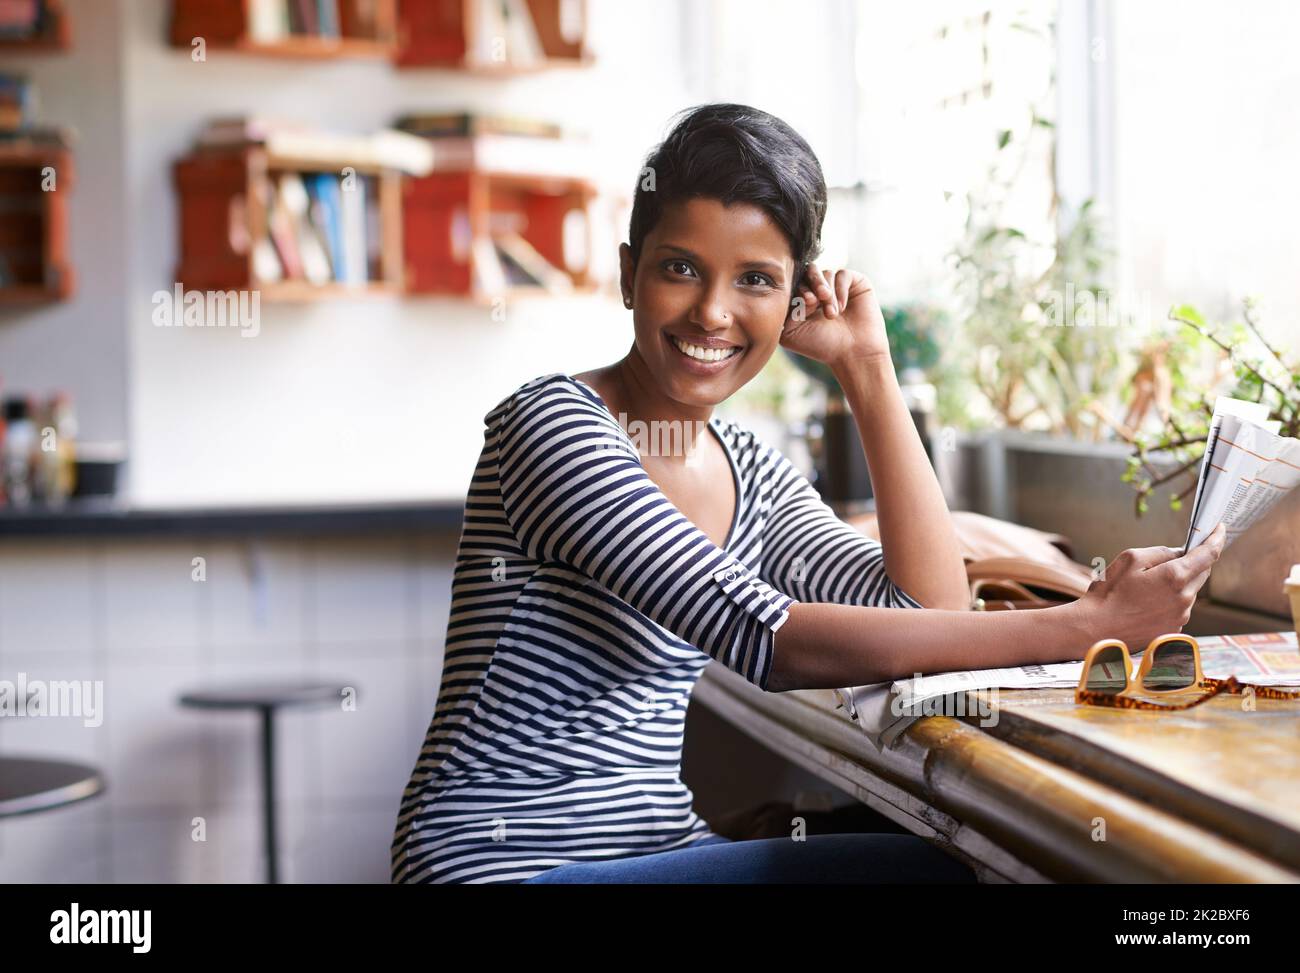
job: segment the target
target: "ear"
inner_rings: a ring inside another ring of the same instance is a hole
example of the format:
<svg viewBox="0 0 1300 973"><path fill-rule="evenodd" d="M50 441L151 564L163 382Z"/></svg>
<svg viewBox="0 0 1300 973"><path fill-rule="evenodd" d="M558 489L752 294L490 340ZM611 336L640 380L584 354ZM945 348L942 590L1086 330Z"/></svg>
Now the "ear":
<svg viewBox="0 0 1300 973"><path fill-rule="evenodd" d="M632 252L629 244L621 243L619 249L620 277L620 290L625 303L629 306L634 293L634 286L636 265L633 259Z"/></svg>

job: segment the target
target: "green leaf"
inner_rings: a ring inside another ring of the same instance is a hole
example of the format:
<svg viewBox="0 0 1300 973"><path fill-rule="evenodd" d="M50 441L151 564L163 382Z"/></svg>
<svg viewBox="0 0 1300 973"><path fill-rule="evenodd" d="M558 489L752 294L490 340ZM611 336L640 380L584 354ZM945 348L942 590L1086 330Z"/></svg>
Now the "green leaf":
<svg viewBox="0 0 1300 973"><path fill-rule="evenodd" d="M1176 306L1170 310L1170 318L1177 318L1189 321L1201 327L1205 327L1206 323L1204 317L1198 312L1194 306L1187 304Z"/></svg>
<svg viewBox="0 0 1300 973"><path fill-rule="evenodd" d="M1004 148L1008 145L1012 138L1012 130L1008 129L1004 129L999 133L997 146L999 150Z"/></svg>

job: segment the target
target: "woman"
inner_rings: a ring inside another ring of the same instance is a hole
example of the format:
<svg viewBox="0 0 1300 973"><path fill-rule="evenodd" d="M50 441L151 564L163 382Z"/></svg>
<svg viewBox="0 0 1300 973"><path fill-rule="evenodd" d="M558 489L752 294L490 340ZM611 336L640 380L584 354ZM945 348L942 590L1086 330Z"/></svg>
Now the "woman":
<svg viewBox="0 0 1300 973"><path fill-rule="evenodd" d="M529 381L487 413L484 451L471 484L454 577L443 677L434 717L401 804L393 845L394 882L970 881L971 871L915 836L887 834L734 841L711 835L679 774L685 712L695 680L712 658L767 691L863 685L925 672L1076 660L1099 638L1115 636L1135 645L1181 626L1222 545L1222 534L1183 558L1174 547L1125 551L1076 604L1032 612L971 613L961 553L942 494L897 385L877 298L864 275L815 266L827 195L819 163L803 139L780 120L747 106L720 104L692 109L648 159L635 196L628 242L620 247L623 300L633 312L634 343L620 362L575 376L556 372ZM848 396L869 464L882 541L870 540L839 521L790 461L737 423L712 417L713 408L757 375L779 345L830 366Z"/></svg>

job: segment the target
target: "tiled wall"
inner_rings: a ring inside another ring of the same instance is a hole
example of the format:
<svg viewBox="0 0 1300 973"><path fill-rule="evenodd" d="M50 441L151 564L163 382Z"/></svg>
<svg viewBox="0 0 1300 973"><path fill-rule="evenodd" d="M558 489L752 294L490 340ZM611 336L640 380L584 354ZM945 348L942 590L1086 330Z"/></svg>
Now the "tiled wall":
<svg viewBox="0 0 1300 973"><path fill-rule="evenodd" d="M292 678L335 680L357 688L357 705L282 711L277 724L281 879L293 882L387 882L389 844L400 797L433 711L439 678L456 537L443 535L229 539L0 540L0 680L103 680L104 719L97 728L75 718L25 717L0 718L0 754L48 756L93 764L105 773L109 790L99 798L62 809L0 820L0 880L11 882L258 882L263 874L256 714L183 710L176 701L185 690L229 681ZM206 823L206 842L192 839L196 816ZM205 580L193 579L195 557L205 558Z"/></svg>

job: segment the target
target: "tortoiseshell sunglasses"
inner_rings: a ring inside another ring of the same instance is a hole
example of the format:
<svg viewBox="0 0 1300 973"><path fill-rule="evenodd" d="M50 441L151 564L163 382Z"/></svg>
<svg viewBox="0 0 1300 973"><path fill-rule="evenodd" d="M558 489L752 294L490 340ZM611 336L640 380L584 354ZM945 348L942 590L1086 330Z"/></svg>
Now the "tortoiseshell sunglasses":
<svg viewBox="0 0 1300 973"><path fill-rule="evenodd" d="M1204 677L1198 644L1194 637L1175 633L1156 637L1150 642L1135 675L1127 646L1121 639L1107 639L1096 642L1086 654L1076 696L1076 703L1146 710L1180 710L1196 706L1221 693L1244 694L1249 689L1257 697L1275 699L1300 699L1300 691L1241 683L1234 677L1219 679Z"/></svg>

